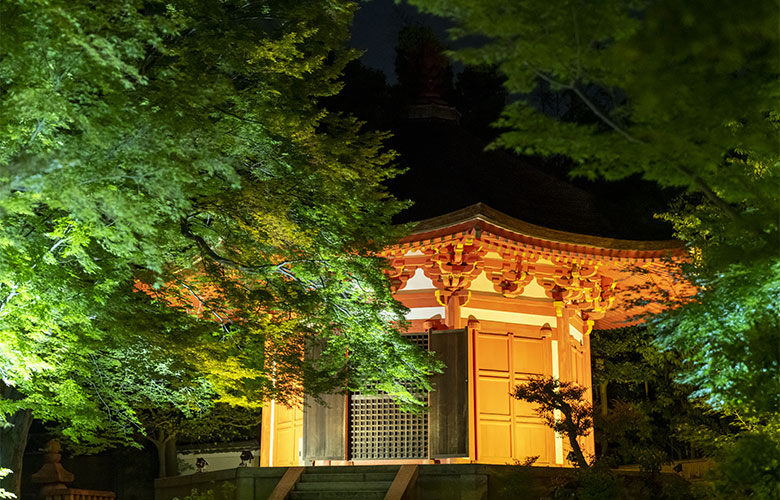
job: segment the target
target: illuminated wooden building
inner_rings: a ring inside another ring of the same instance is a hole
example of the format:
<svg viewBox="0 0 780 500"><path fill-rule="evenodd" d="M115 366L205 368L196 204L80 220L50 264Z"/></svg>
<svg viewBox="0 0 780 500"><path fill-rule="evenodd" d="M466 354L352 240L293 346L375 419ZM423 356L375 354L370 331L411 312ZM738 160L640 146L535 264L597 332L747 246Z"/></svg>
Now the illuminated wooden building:
<svg viewBox="0 0 780 500"><path fill-rule="evenodd" d="M304 409L271 405L263 414L261 465L382 463L388 460L424 463L433 460L441 462L509 463L538 455L538 465L566 466L567 444L537 417L532 405L511 399L510 390L531 375L550 375L591 388L590 335L592 329L620 327L632 312L627 308L634 287L648 280L657 283L672 279L665 275L663 259L681 254L675 242L648 242L602 238L548 229L510 217L479 203L461 210L421 222L414 233L383 253L393 263L391 279L398 299L409 308L410 340L437 352L448 368L435 382L439 390L429 394L431 411L425 416L404 415L387 399L354 394L327 396L328 409L314 404ZM593 434L582 440L585 453L593 453Z"/></svg>
<svg viewBox="0 0 780 500"><path fill-rule="evenodd" d="M264 409L261 440L261 466L436 461L504 464L538 455L538 465L567 466L567 444L537 417L532 406L510 398L512 388L532 375L550 375L591 388L590 330L621 327L634 312L625 307L635 298L630 290L646 282L672 289L663 261L669 257L679 258L683 249L674 241L637 241L666 235L655 221L639 220L631 207L655 208L659 199L622 186L606 196L583 190L550 174L550 165L536 165L534 158L522 158L502 150L486 150L487 142L459 124L460 114L444 100L446 58L429 49L420 57L407 59L421 64L408 74L419 74L417 97L393 131L391 147L401 153L401 162L409 171L388 184L398 198L415 200L401 222L420 221L411 235L383 252L392 264L391 278L396 298L409 308L410 340L437 353L448 368L433 381L438 390L429 394L430 413L420 416L401 413L389 399L356 394L326 396L327 408L315 404L293 409L271 403ZM586 454L595 451L592 434L581 443Z"/></svg>

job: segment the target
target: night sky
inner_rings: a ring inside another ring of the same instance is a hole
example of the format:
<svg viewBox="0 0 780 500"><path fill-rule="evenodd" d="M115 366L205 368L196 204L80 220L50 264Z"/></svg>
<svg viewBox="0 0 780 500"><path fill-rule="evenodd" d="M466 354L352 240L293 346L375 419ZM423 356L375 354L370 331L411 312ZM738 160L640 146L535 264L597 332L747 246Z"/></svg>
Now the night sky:
<svg viewBox="0 0 780 500"><path fill-rule="evenodd" d="M468 152L462 150L474 137L455 138L464 131L458 129L439 137L441 130L427 129L414 132L429 139L416 143L405 139L408 124L401 121L380 125L382 129L389 129L397 136L389 145L401 153L400 163L409 170L404 176L391 182L391 191L400 198L415 200L415 206L403 213L398 221L418 220L461 208L457 202L451 206L440 202L441 198L429 199L432 172L440 168L436 181L446 192L459 193L460 205L482 202L517 218L549 227L578 233L638 240L669 239L672 235L670 226L654 218L654 214L665 211L667 204L677 193L662 190L655 184L635 178L617 182L590 182L583 179L569 179L564 170L543 159L523 159L515 156L517 165L532 163L537 166L522 173L522 169L509 160L497 162L488 155L476 153L488 144L477 147L475 142ZM383 72L388 85L393 86L398 83L395 73L395 48L400 30L406 26L421 25L429 27L447 47L460 48L466 43L451 44L448 40L447 29L452 25L448 20L418 12L416 8L405 4L396 4L394 0L363 1L355 15L350 45L364 51L360 60L363 65ZM589 194L599 215L583 223L584 205L551 206L550 200L571 190L561 182ZM357 88L353 86L344 90L350 100L355 100L358 93L368 93L358 108L344 110L359 115L368 107L376 107L380 116L387 111L370 89ZM526 185L538 175L547 175L552 179L538 189L523 193L515 186ZM562 213L555 219L549 219L550 208L569 210L570 218ZM523 203L533 203L536 208L516 209ZM446 161L443 152L454 150L456 154ZM454 65L455 78L463 69L462 65ZM439 145L429 152L434 137ZM462 118L460 128L471 128ZM493 179L490 187L479 185L488 183L489 178ZM496 192L495 185L504 186ZM470 157L470 162L458 161ZM548 193L542 196L538 190ZM448 165L433 165L444 162Z"/></svg>
<svg viewBox="0 0 780 500"><path fill-rule="evenodd" d="M405 26L417 24L422 24L428 26L434 30L443 42L447 41L446 29L452 24L442 18L418 12L416 8L407 4L397 4L392 0L373 0L361 2L361 6L355 15L352 32L351 46L365 51L360 61L366 66L384 71L388 83L392 85L398 82L394 71L395 49L399 31Z"/></svg>

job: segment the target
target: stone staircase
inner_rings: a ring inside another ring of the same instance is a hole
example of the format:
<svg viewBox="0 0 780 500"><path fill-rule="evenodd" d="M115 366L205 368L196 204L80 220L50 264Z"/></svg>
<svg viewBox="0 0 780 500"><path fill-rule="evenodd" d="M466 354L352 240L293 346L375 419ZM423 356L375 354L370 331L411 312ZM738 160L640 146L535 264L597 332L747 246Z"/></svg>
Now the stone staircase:
<svg viewBox="0 0 780 500"><path fill-rule="evenodd" d="M288 500L383 500L399 469L399 466L387 465L389 466L332 466L306 467L299 480L288 496Z"/></svg>

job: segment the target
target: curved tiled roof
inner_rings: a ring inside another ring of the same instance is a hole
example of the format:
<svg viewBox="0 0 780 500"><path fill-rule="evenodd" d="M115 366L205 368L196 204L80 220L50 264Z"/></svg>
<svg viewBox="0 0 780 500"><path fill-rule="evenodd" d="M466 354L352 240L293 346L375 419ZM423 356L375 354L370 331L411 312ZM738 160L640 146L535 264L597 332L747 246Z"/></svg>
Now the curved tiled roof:
<svg viewBox="0 0 780 500"><path fill-rule="evenodd" d="M648 241L619 239L593 236L556 230L529 223L503 213L482 203L478 203L456 211L417 222L413 227L412 234L401 240L401 244L417 241L430 240L457 233L474 229L529 246L548 249L562 253L577 255L586 255L639 260L655 259L684 254L684 247L681 241L674 240Z"/></svg>

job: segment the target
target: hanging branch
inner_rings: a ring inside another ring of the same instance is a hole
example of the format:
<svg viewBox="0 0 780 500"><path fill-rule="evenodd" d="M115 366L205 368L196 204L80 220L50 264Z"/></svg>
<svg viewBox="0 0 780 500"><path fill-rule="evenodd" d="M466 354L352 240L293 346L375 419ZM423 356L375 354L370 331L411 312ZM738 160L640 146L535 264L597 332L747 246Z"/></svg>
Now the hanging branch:
<svg viewBox="0 0 780 500"><path fill-rule="evenodd" d="M560 88L571 91L604 123L620 135L630 142L636 144L647 144L647 143L635 137L622 128L608 117L577 87L575 83L565 84L553 79L541 72L534 69L534 74L545 81ZM751 232L763 237L760 233L749 227L739 213L730 205L720 198L702 178L689 169L674 162L671 164L680 172L690 179L694 185L716 206L734 221L739 223L745 227Z"/></svg>

